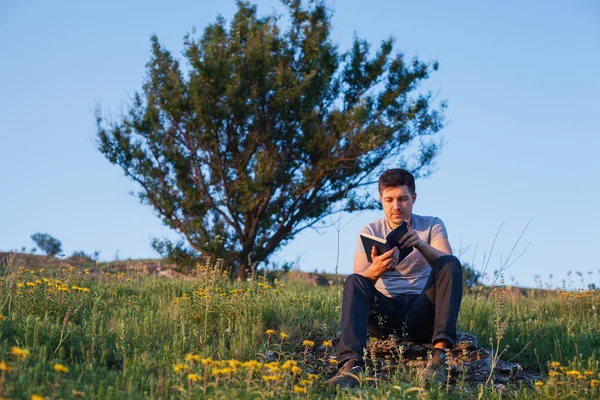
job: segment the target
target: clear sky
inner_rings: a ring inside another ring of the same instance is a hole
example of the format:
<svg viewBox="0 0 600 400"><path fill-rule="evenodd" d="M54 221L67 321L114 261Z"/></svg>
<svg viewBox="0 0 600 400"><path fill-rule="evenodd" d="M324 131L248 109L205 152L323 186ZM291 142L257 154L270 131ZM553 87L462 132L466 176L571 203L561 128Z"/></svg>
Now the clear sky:
<svg viewBox="0 0 600 400"><path fill-rule="evenodd" d="M597 200L600 193L598 152L600 147L600 4L596 0L483 2L479 1L393 1L374 0L328 2L334 7L333 38L343 51L349 47L354 32L376 45L391 34L397 39L396 49L425 61L439 61L440 68L425 85L448 102L447 125L438 136L446 142L433 174L416 182L418 197L414 213L439 216L446 224L455 253L462 249L461 258L480 269L484 254L489 252L497 230L503 224L488 270L496 270L532 219L514 253L526 252L506 272L505 282L534 287L534 275L540 275L543 282L561 285L561 279L573 280L572 288L582 286L576 271L582 272L586 283L600 283L600 267L596 255L600 217ZM176 237L147 206L142 206L129 192L137 188L95 149L94 109L97 103L117 116L134 92L140 90L150 55L150 36L153 32L174 55L181 56L184 35L196 25L198 33L219 14L230 20L236 8L234 1L48 1L2 0L0 6L0 251L34 247L29 235L45 231L62 241L64 253L99 250L101 260L157 257L150 245L150 237ZM297 260L301 270L335 271L337 232L331 228L321 232L307 231L277 253L272 261ZM351 273L356 234L361 226L380 217L381 212L363 212L350 222L352 216L342 215L341 244L339 273ZM259 1L259 14L282 8L277 1Z"/></svg>

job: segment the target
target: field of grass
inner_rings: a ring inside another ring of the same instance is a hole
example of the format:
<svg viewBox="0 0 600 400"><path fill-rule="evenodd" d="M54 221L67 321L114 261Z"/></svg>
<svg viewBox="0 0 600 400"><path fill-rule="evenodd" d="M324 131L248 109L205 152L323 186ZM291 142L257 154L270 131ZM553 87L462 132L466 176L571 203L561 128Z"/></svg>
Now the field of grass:
<svg viewBox="0 0 600 400"><path fill-rule="evenodd" d="M324 381L335 372L333 340L339 327L342 286L313 286L299 282L287 282L284 276L274 282L261 277L246 283L232 282L220 274L214 265L199 267L194 276L183 279L168 279L136 273L113 272L64 266L50 269L21 267L18 263L4 263L0 268L0 398L13 399L66 398L130 399L153 398L370 398L480 398L485 399L600 398L600 346L599 291L572 292L496 289L490 295L466 293L460 315L459 329L475 334L483 345L500 349L503 359L520 363L524 368L542 371L542 380L530 386L464 385L434 387L424 391L415 376L398 371L389 382L364 376L360 390L335 392Z"/></svg>

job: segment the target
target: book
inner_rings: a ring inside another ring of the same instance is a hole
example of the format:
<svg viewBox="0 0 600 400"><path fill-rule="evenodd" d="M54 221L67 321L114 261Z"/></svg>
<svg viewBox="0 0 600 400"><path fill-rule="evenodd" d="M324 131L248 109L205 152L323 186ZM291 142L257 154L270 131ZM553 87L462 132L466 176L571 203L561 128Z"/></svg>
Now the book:
<svg viewBox="0 0 600 400"><path fill-rule="evenodd" d="M399 263L413 251L413 247L402 249L399 246L399 241L404 234L408 232L408 227L405 221L387 235L385 239L373 236L362 232L360 235L369 264L373 262L371 255L371 250L374 245L377 250L377 254L380 255L396 247L400 250Z"/></svg>

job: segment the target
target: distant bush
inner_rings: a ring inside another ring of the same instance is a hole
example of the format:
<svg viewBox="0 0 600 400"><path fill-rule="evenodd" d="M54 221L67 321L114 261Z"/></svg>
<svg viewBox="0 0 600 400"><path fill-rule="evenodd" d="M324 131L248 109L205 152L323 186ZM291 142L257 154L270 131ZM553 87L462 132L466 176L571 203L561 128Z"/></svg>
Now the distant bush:
<svg viewBox="0 0 600 400"><path fill-rule="evenodd" d="M61 252L62 252L62 243L50 235L46 233L36 233L31 235L31 239L35 242L39 249L40 249L44 252L49 256L54 256Z"/></svg>

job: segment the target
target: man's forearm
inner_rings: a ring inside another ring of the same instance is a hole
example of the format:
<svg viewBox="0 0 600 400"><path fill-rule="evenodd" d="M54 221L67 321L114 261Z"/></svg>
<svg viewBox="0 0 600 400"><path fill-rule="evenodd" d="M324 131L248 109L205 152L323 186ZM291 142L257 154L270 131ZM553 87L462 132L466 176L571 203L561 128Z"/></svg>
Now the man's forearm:
<svg viewBox="0 0 600 400"><path fill-rule="evenodd" d="M426 242L421 240L419 244L415 247L423 256L429 265L432 266L438 258L452 253L446 253L433 247Z"/></svg>

